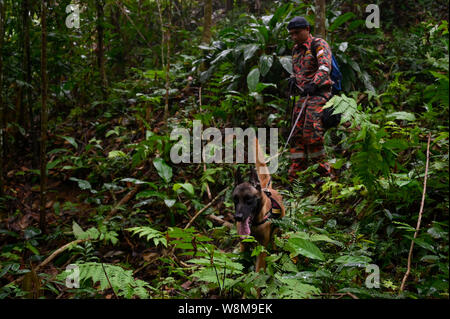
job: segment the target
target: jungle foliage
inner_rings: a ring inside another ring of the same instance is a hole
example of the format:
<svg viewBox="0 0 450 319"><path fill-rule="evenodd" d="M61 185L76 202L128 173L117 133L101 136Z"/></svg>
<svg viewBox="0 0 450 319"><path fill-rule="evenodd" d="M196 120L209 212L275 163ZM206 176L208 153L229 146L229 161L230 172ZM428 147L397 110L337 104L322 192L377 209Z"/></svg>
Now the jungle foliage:
<svg viewBox="0 0 450 319"><path fill-rule="evenodd" d="M292 71L291 46L286 27L290 18L301 14L314 24L314 3L310 1L263 1L258 11L238 0L232 9L225 10L223 1L213 1L214 10L211 43L202 43L203 4L198 1L140 1L128 0L80 1L80 29L65 26L66 6L73 1L48 1L48 118L46 231L39 228L40 172L34 145L40 125L41 10L37 1L2 0L6 15L1 49L2 63L1 89L3 140L3 191L0 195L0 298L258 298L258 290L263 298L448 298L449 262L449 41L446 3L421 1L432 9L421 11L413 1L403 1L416 11L403 12L399 5L380 0L388 13L381 17L381 28L366 29L364 1L331 1L326 10L327 38L344 74L343 91L327 103L342 115L341 125L326 132L327 157L338 177L326 179L322 187L312 183L317 167L310 167L290 186L287 179L288 159L282 155L273 185L284 195L287 217L275 222L281 230L268 253L266 272L254 273L254 258L264 250L253 238L254 249L247 254L239 253L236 229L219 223L211 215L233 224L232 188L236 166L228 164L173 164L170 159L171 132L176 126L192 130L193 120L201 120L204 127L280 127L280 145L284 145L288 133L289 113L286 79ZM422 197L427 158L429 162L424 208L418 237L414 238ZM65 268L70 264L79 267L80 288L68 288L66 282L73 272ZM405 273L411 241L415 243L410 274L403 292L399 289ZM191 218L226 187L223 196L186 227ZM103 31L104 61L99 59L98 28ZM53 252L71 242L50 261L40 266ZM380 281L378 287L369 275L378 270ZM430 151L427 155L427 136L431 136ZM249 165L239 165L249 173Z"/></svg>

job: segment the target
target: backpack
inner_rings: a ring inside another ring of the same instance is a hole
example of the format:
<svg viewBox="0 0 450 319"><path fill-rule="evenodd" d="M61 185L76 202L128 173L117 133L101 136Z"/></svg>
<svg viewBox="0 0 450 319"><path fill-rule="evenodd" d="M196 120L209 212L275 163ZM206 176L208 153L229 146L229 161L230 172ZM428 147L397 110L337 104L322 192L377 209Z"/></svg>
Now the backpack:
<svg viewBox="0 0 450 319"><path fill-rule="evenodd" d="M332 89L332 95L338 94L342 89L341 84L342 78L342 74L340 70L336 58L332 53L332 66L330 74L330 77L333 82ZM322 121L325 129L337 126L340 122L341 118L341 114L337 114L333 115L334 107L330 107L323 110L322 115ZM314 38L312 44L312 51L317 60L317 49L316 49L318 42L318 38Z"/></svg>

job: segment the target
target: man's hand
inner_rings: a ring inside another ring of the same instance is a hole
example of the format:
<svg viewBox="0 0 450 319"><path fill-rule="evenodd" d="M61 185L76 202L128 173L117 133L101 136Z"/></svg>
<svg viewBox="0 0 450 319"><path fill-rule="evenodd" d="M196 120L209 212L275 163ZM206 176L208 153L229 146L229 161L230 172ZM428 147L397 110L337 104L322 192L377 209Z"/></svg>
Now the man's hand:
<svg viewBox="0 0 450 319"><path fill-rule="evenodd" d="M314 93L317 89L317 85L314 83L308 83L304 85L303 90L303 95L310 95L310 96L314 94Z"/></svg>

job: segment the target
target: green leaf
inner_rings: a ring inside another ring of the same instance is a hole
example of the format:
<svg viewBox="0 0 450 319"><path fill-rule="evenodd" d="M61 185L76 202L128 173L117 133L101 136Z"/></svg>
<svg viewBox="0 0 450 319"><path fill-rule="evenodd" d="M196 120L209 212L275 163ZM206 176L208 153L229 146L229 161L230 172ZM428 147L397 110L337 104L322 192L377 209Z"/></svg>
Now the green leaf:
<svg viewBox="0 0 450 319"><path fill-rule="evenodd" d="M259 48L259 44L247 44L249 45L245 45L241 46L242 51L243 49L244 58L244 62L252 58L255 53Z"/></svg>
<svg viewBox="0 0 450 319"><path fill-rule="evenodd" d="M287 72L292 75L293 74L292 57L290 56L280 56L282 57L278 57L280 63Z"/></svg>
<svg viewBox="0 0 450 319"><path fill-rule="evenodd" d="M415 115L412 113L401 111L400 112L396 112L386 115L386 118L389 119L402 120L411 121L415 121L416 119Z"/></svg>
<svg viewBox="0 0 450 319"><path fill-rule="evenodd" d="M171 208L176 202L176 200L174 199L165 199L164 202L168 208Z"/></svg>
<svg viewBox="0 0 450 319"><path fill-rule="evenodd" d="M331 32L335 30L344 23L353 18L357 16L355 14L351 12L347 12L347 13L341 15L333 22L329 28L330 33Z"/></svg>
<svg viewBox="0 0 450 319"><path fill-rule="evenodd" d="M151 190L145 190L141 192L140 192L136 195L136 199L146 198L151 197L157 197L162 199L166 199L167 198L166 194L159 192Z"/></svg>
<svg viewBox="0 0 450 319"><path fill-rule="evenodd" d="M100 234L100 232L94 227L92 227L86 231L83 231L81 227L74 221L73 220L73 225L72 227L73 233L76 239L90 239L95 240L99 238Z"/></svg>
<svg viewBox="0 0 450 319"><path fill-rule="evenodd" d="M211 65L213 65L224 60L228 54L232 52L234 50L232 49L228 49L221 52L221 53L217 55L217 56L211 63Z"/></svg>
<svg viewBox="0 0 450 319"><path fill-rule="evenodd" d="M259 65L260 71L262 76L265 76L269 71L272 66L273 62L273 56L267 55L262 55L260 58Z"/></svg>
<svg viewBox="0 0 450 319"><path fill-rule="evenodd" d="M249 91L251 92L255 92L257 88L258 82L259 84L260 73L259 68L254 68L254 69L250 71L247 77L247 82Z"/></svg>
<svg viewBox="0 0 450 319"><path fill-rule="evenodd" d="M433 245L432 245L421 238L413 238L412 236L406 235L404 236L409 239L414 241L417 245L423 248L432 252L436 253L436 251Z"/></svg>
<svg viewBox="0 0 450 319"><path fill-rule="evenodd" d="M371 262L371 258L366 256L354 256L346 255L340 257L335 260L335 263L341 264L349 266L361 266L366 265Z"/></svg>
<svg viewBox="0 0 450 319"><path fill-rule="evenodd" d="M110 151L108 155L108 158L125 157L126 157L126 155L123 151L113 150L115 151Z"/></svg>
<svg viewBox="0 0 450 319"><path fill-rule="evenodd" d="M276 89L276 85L272 83L258 83L256 87L256 92L260 93L261 92L267 87L275 87Z"/></svg>
<svg viewBox="0 0 450 319"><path fill-rule="evenodd" d="M25 246L32 252L34 253L32 254L39 255L40 255L38 250L37 249L37 248L32 245L31 244L29 241L27 241Z"/></svg>
<svg viewBox="0 0 450 319"><path fill-rule="evenodd" d="M78 186L83 190L90 189L92 188L90 183L88 181L79 179L72 177L68 179L74 181L78 182Z"/></svg>
<svg viewBox="0 0 450 319"><path fill-rule="evenodd" d="M305 239L299 238L289 238L287 242L287 249L291 252L290 256L292 258L300 254L306 257L323 261L324 257L322 253L318 247L310 241Z"/></svg>
<svg viewBox="0 0 450 319"><path fill-rule="evenodd" d="M310 240L313 241L323 241L327 242L332 243L341 247L345 247L346 246L342 243L338 241L332 239L325 235L321 234L314 234L310 236Z"/></svg>
<svg viewBox="0 0 450 319"><path fill-rule="evenodd" d="M73 233L76 239L84 239L85 233L79 225L74 221L73 220L73 225L72 227Z"/></svg>
<svg viewBox="0 0 450 319"><path fill-rule="evenodd" d="M132 235L140 234L139 235L140 238L145 236L147 241L153 240L153 242L156 246L160 243L162 243L166 248L167 246L167 241L163 234L159 231L147 226L142 226L144 227L134 227L126 229L128 231L132 232Z"/></svg>
<svg viewBox="0 0 450 319"><path fill-rule="evenodd" d="M161 158L156 158L153 160L153 164L157 171L159 176L167 183L169 183L172 177L172 167L171 167Z"/></svg>
<svg viewBox="0 0 450 319"><path fill-rule="evenodd" d="M153 188L153 189L157 189L157 187L154 183L150 182L148 182L133 178L124 178L119 181L132 183L137 185L144 184L145 184Z"/></svg>
<svg viewBox="0 0 450 319"><path fill-rule="evenodd" d="M194 188L192 184L188 183L177 183L173 185L173 190L176 191L181 188L183 188L189 195L194 196Z"/></svg>
<svg viewBox="0 0 450 319"><path fill-rule="evenodd" d="M78 147L78 145L73 137L59 136L64 139L72 145L76 150Z"/></svg>
<svg viewBox="0 0 450 319"><path fill-rule="evenodd" d="M313 294L314 295L320 294L320 289L314 286L304 283L299 279L285 276L281 276L277 273L274 277L284 284L280 288L278 292L279 298L297 299L311 298Z"/></svg>

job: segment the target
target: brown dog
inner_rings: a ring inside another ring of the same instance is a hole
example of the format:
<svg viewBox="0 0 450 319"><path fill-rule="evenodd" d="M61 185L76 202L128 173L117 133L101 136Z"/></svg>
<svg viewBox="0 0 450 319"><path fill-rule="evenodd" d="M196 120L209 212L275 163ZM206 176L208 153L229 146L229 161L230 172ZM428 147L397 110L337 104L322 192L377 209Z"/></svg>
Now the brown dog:
<svg viewBox="0 0 450 319"><path fill-rule="evenodd" d="M243 182L238 171L236 183L237 184L233 192L233 200L235 204L235 219L237 226L237 231L242 240L247 235L251 235L263 246L267 248L271 240L273 233L272 218L282 218L286 214L281 195L276 190L272 189L271 177L257 139L255 137L254 144L256 149L255 156L256 172L253 172L250 182ZM266 255L263 251L257 258L255 268L256 273L262 268L265 269L266 264L265 259ZM241 251L246 250L246 245L241 242Z"/></svg>

